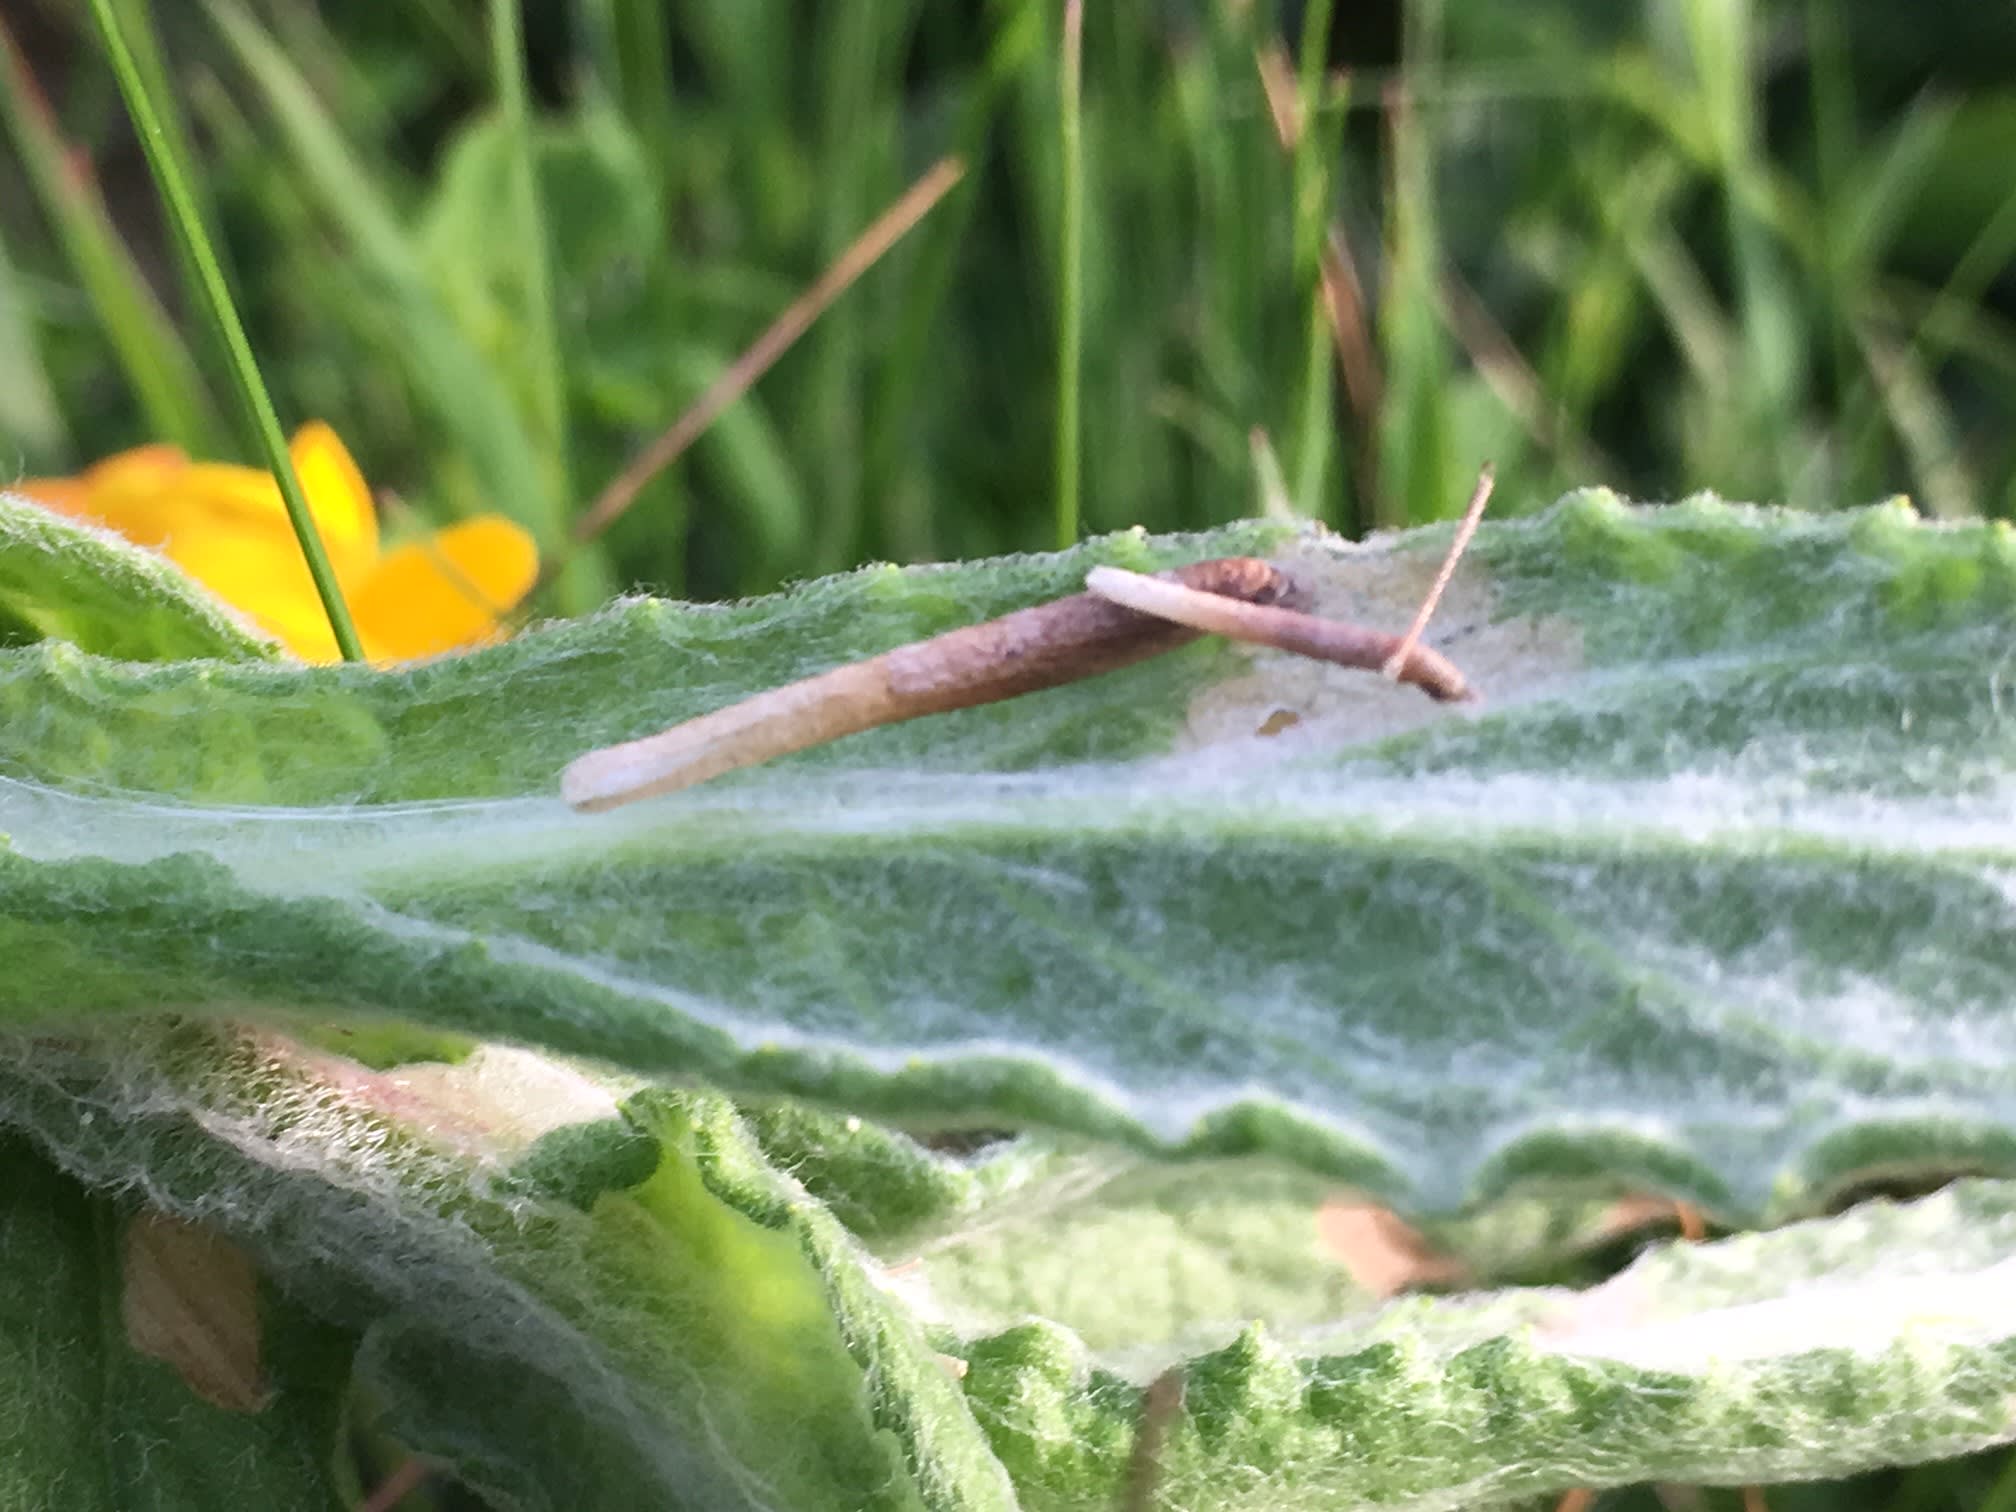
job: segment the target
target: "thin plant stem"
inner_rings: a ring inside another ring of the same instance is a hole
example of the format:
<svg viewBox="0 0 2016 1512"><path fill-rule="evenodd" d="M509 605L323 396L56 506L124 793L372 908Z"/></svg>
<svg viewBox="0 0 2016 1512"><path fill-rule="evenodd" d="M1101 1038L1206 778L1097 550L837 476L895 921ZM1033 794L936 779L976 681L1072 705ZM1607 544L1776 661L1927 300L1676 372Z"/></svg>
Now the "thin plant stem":
<svg viewBox="0 0 2016 1512"><path fill-rule="evenodd" d="M1408 682L1440 702L1474 702L1477 697L1459 669L1437 651L1366 626L1316 615L1277 603L1242 602L1234 596L1201 590L1167 578L1146 576L1103 564L1088 571L1085 583L1090 594L1134 611L1192 629L1356 669L1380 671L1398 661L1398 680Z"/></svg>
<svg viewBox="0 0 2016 1512"><path fill-rule="evenodd" d="M1481 299L1454 268L1445 266L1438 289L1440 311L1445 327L1464 350L1481 382L1540 448L1563 461L1574 475L1591 481L1622 477L1621 469L1550 400L1546 384Z"/></svg>
<svg viewBox="0 0 2016 1512"><path fill-rule="evenodd" d="M573 541L578 545L594 540L628 509L651 479L677 459L731 403L746 393L833 301L924 216L963 177L964 165L957 157L943 158L859 236L671 425L612 479L572 528Z"/></svg>
<svg viewBox="0 0 2016 1512"><path fill-rule="evenodd" d="M184 244L194 271L201 305L214 326L228 356L234 388L266 456L338 648L344 660L361 661L364 653L292 462L281 427L181 165L177 160L139 69L121 31L111 0L91 0L92 12L172 226Z"/></svg>
<svg viewBox="0 0 2016 1512"><path fill-rule="evenodd" d="M1065 0L1062 38L1060 132L1062 153L1056 462L1055 533L1059 549L1073 545L1079 533L1080 447L1080 417L1083 323L1084 172L1082 130L1082 53L1084 14L1083 0Z"/></svg>
<svg viewBox="0 0 2016 1512"><path fill-rule="evenodd" d="M1399 679L1437 607L1482 518L1495 482L1495 469L1488 462L1482 469L1444 559L1412 622L1402 637L1398 646L1381 668L1382 674L1391 680Z"/></svg>

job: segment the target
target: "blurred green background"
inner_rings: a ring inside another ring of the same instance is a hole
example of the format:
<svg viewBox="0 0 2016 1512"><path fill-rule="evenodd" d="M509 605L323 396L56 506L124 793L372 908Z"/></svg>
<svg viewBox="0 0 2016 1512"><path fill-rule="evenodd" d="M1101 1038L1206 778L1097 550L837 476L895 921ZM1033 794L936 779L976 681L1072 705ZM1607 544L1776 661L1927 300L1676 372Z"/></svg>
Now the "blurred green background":
<svg viewBox="0 0 2016 1512"><path fill-rule="evenodd" d="M483 0L119 0L128 32L167 91L283 419L330 419L373 481L433 521L501 507L561 553L567 524L903 188L943 154L961 154L968 176L664 475L541 607L577 610L622 585L718 597L884 557L911 561L1048 546L1060 531L1059 415L1081 414L1082 529L1197 527L1264 507L1250 436L1263 430L1280 465L1276 500L1354 533L1457 512L1479 462L1499 462L1498 511L1529 510L1582 483L1661 500L1699 489L1826 508L1906 491L1931 514L2016 511L2016 8L1898 6L1885 0L1390 0L1374 5L1185 0L1087 6L1083 47L1082 371L1060 385L1059 334L1066 307L1060 0L525 0L520 24ZM175 439L200 456L252 456L84 7L71 0L8 0L0 59L0 475L63 470L144 439ZM1261 76L1271 54L1301 132L1285 148ZM1339 322L1324 306L1325 248L1344 294ZM520 64L531 109L509 109Z"/></svg>

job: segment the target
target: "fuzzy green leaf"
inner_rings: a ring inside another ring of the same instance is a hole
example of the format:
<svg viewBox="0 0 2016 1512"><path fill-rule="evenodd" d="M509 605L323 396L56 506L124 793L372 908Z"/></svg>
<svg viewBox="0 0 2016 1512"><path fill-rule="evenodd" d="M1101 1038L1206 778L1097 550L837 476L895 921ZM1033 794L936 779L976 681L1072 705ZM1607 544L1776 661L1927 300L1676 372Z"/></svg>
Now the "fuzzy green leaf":
<svg viewBox="0 0 2016 1512"><path fill-rule="evenodd" d="M642 1092L519 1052L487 1048L458 1065L410 1065L382 1075L277 1038L144 1022L90 1042L26 1042L0 1066L0 1126L24 1127L69 1170L97 1185L141 1184L162 1211L232 1233L305 1305L358 1341L355 1367L393 1434L515 1509L646 1506L674 1509L1009 1509L1014 1496L947 1372L908 1319L873 1283L854 1245L830 1215L771 1169L719 1097ZM86 1392L52 1451L119 1427ZM214 1476L230 1468L230 1445L211 1435L188 1445L189 1463ZM46 1205L33 1187L20 1200L30 1218ZM8 1380L0 1374L0 1422L6 1422ZM87 1377L96 1365L83 1357L65 1362Z"/></svg>
<svg viewBox="0 0 2016 1512"><path fill-rule="evenodd" d="M968 1346L967 1395L1030 1510L1111 1508L1125 1487L1152 1486L1155 1506L1190 1512L1369 1505L1421 1509L1482 1505L1565 1490L1651 1480L1728 1485L1823 1477L1966 1452L2016 1437L2009 1406L2016 1379L2016 1185L1969 1182L1907 1207L1878 1202L1836 1217L1708 1245L1668 1247L1585 1293L1546 1289L1411 1300L1285 1341L1258 1329L1171 1372L1151 1448L1139 1440L1149 1392L1095 1365L1075 1337L1051 1324L1031 1323Z"/></svg>
<svg viewBox="0 0 2016 1512"><path fill-rule="evenodd" d="M229 1505L334 1509L344 1504L334 1474L341 1410L349 1378L349 1339L266 1288L222 1305L246 1338L220 1341L202 1289L252 1282L225 1269L179 1275L165 1288L132 1257L131 1226L143 1221L132 1203L91 1195L17 1139L0 1138L0 1447L0 1506L105 1512L134 1508L205 1509Z"/></svg>
<svg viewBox="0 0 2016 1512"><path fill-rule="evenodd" d="M96 1183L138 1183L165 1212L225 1229L357 1348L357 1369L393 1432L510 1506L1112 1508L1129 1486L1174 1509L1454 1506L1656 1478L1722 1483L1830 1475L1955 1453L2010 1438L2016 1382L2016 1184L1971 1182L1907 1207L1880 1203L1773 1232L1656 1253L1588 1292L1534 1289L1353 1307L1286 1332L1252 1328L1175 1366L1158 1389L1101 1366L1074 1333L1050 1321L928 1344L896 1299L917 1296L913 1271L880 1274L805 1191L768 1165L747 1129L719 1098L640 1091L520 1052L485 1049L462 1064L373 1073L276 1039L137 1024L87 1043L37 1042L0 1067L0 1125L23 1125L67 1168ZM1205 1236L1122 1220L1093 1265L1157 1272ZM831 1168L861 1172L900 1155L881 1132L840 1120L821 1131ZM1223 1212L1267 1205L1260 1188L1212 1181ZM1137 1283L1112 1293L1119 1307L1146 1293ZM189 1462L214 1474L200 1439Z"/></svg>
<svg viewBox="0 0 2016 1512"><path fill-rule="evenodd" d="M1490 700L1465 716L1364 675L1210 645L1061 691L887 729L610 816L571 815L551 794L567 758L814 670L1073 588L1088 564L1271 550L1336 614L1404 622L1445 538L1434 532L1351 548L1262 526L1156 543L1124 536L1060 557L861 573L722 610L637 602L484 652L401 671L118 664L39 646L0 655L1 771L0 919L0 1022L65 1025L159 1004L418 1024L820 1099L908 1124L1041 1125L1188 1154L1265 1152L1361 1185L1416 1213L1446 1212L1524 1181L1596 1179L1669 1191L1736 1219L1807 1209L1827 1188L1887 1165L2016 1169L2004 1067L2016 1043L2006 794L2015 744L2003 694L2016 558L2001 527L1927 528L1896 507L1816 519L1701 502L1644 514L1591 494L1482 533L1442 615L1443 641Z"/></svg>
<svg viewBox="0 0 2016 1512"><path fill-rule="evenodd" d="M0 628L12 622L31 635L47 637L106 658L157 661L206 659L272 660L277 648L159 553L143 550L106 531L79 524L0 489Z"/></svg>

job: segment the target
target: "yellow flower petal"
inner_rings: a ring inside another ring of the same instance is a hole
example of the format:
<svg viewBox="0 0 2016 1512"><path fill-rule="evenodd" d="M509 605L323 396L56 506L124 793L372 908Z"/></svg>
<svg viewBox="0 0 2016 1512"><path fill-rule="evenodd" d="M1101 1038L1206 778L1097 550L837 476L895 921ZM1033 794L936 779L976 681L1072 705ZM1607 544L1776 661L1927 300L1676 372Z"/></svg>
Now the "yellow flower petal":
<svg viewBox="0 0 2016 1512"><path fill-rule="evenodd" d="M28 478L8 486L10 491L27 497L55 512L126 533L109 518L100 497L106 490L153 492L190 465L180 449L166 444L147 444L104 459L75 478Z"/></svg>
<svg viewBox="0 0 2016 1512"><path fill-rule="evenodd" d="M173 541L198 530L267 533L277 527L294 539L277 481L267 472L235 464L193 464L170 487L127 506L128 523L114 523L125 534L141 528L169 531L168 550L175 556ZM378 554L378 534L370 495L358 468L333 431L322 422L311 422L297 430L290 452L315 522L338 579L346 591L368 573Z"/></svg>
<svg viewBox="0 0 2016 1512"><path fill-rule="evenodd" d="M278 485L268 472L235 464L192 463L175 447L150 444L101 461L76 479L29 480L22 491L64 513L106 526L140 546L163 550L223 597L256 614L258 607L241 596L248 586L260 600L313 584L303 571L284 589L244 579L212 580L195 565L216 556L210 537L251 535L263 542L278 535L294 540ZM311 422L297 431L291 451L314 517L340 583L360 581L375 562L378 547L376 520L362 475L334 432L322 422Z"/></svg>
<svg viewBox="0 0 2016 1512"><path fill-rule="evenodd" d="M26 498L50 511L81 520L89 520L89 489L81 480L70 478L26 478L3 486L6 492Z"/></svg>
<svg viewBox="0 0 2016 1512"><path fill-rule="evenodd" d="M234 464L190 463L171 473L151 475L138 470L113 474L108 481L91 481L91 510L98 519L136 543L165 550L178 540L194 534L231 533L286 524L277 488L268 474Z"/></svg>
<svg viewBox="0 0 2016 1512"><path fill-rule="evenodd" d="M310 661L337 661L339 654L319 598L295 538L283 519L253 521L238 529L193 528L179 531L164 550L188 573L284 643L293 653ZM369 565L358 577L368 577Z"/></svg>
<svg viewBox="0 0 2016 1512"><path fill-rule="evenodd" d="M531 587L537 575L537 548L529 534L511 520L492 515L468 520L386 554L349 601L368 654L374 660L411 660L485 642L498 636L501 619Z"/></svg>
<svg viewBox="0 0 2016 1512"><path fill-rule="evenodd" d="M333 429L322 421L311 421L298 428L290 445L290 455L332 560L366 563L376 558L379 547L378 525L372 497L361 471Z"/></svg>
<svg viewBox="0 0 2016 1512"><path fill-rule="evenodd" d="M93 490L111 488L124 490L161 487L190 465L189 459L179 447L166 443L147 443L104 459L87 469L81 480Z"/></svg>
<svg viewBox="0 0 2016 1512"><path fill-rule="evenodd" d="M339 653L288 519L276 481L265 471L231 464L193 463L175 447L150 444L107 458L73 479L30 479L14 488L54 510L109 527L136 543L162 552L306 660L334 661ZM369 654L378 661L418 658L490 640L500 632L500 617L528 591L537 573L536 547L524 530L499 516L471 520L382 557L371 494L354 460L332 428L316 420L298 429L289 449L313 515Z"/></svg>

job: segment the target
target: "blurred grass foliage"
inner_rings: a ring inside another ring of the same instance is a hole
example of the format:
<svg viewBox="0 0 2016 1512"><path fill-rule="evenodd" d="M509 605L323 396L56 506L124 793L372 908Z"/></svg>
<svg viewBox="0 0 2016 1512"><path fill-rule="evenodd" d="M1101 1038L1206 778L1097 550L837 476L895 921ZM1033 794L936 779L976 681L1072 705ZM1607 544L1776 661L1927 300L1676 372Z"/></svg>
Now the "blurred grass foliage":
<svg viewBox="0 0 2016 1512"><path fill-rule="evenodd" d="M1353 531L1455 513L1479 462L1499 462L1498 509L1530 508L1585 482L1661 499L1700 489L1821 507L1906 491L1935 513L2016 513L2016 14L1997 6L1907 13L1877 0L1393 0L1367 7L1223 0L1085 6L1082 109L1066 110L1062 0L835 0L418 0L370 6L299 0L116 0L143 67L165 82L237 295L285 419L323 416L424 521L502 508L559 558L587 501L932 161L957 152L969 175L557 581L543 608L581 610L627 583L704 596L743 593L870 559L962 556L1049 545L1059 526L1191 528L1257 509L1264 494ZM153 437L216 456L232 448L225 366L201 331L95 37L70 0L10 4L0 70L0 467L57 470ZM1068 122L1082 137L1082 260L1072 276Z"/></svg>

